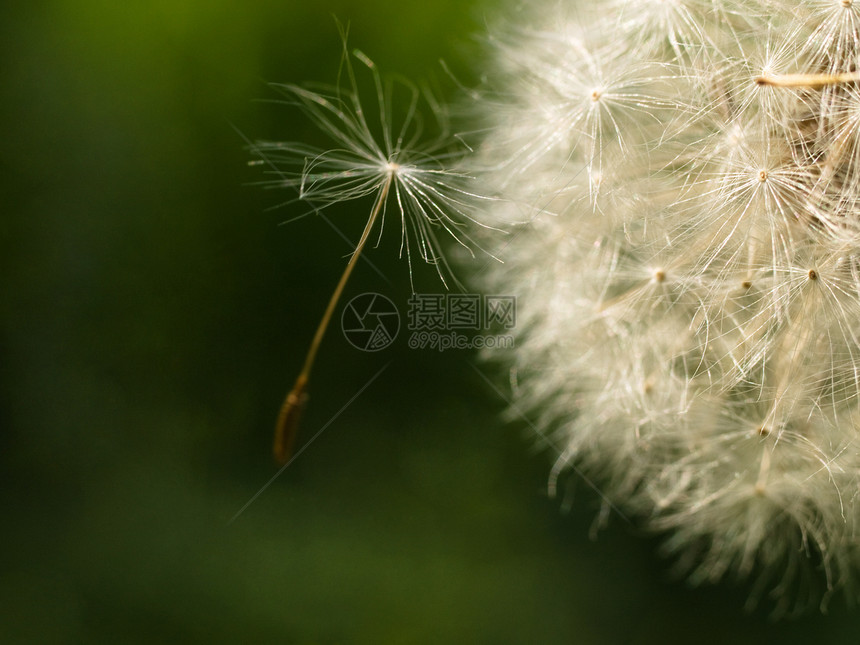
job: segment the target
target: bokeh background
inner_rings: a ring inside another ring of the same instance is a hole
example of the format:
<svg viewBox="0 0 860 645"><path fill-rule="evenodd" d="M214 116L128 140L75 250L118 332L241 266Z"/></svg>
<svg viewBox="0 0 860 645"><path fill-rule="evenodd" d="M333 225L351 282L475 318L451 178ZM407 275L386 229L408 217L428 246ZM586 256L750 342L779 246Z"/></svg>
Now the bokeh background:
<svg viewBox="0 0 860 645"><path fill-rule="evenodd" d="M268 82L334 81L342 51L333 15L351 24L350 44L362 48L381 68L456 90L437 62L443 58L465 84L480 75L484 21L497 7L476 0L150 1L36 0L0 9L0 505L0 641L7 643L479 643L852 642L860 625L860 616L835 604L830 613L775 624L767 620L769 604L744 614L745 585L693 590L672 579L654 541L615 517L593 541L588 535L598 507L596 496L580 483L567 511L545 494L550 460L523 422L502 422L504 402L476 370L470 353L409 350L404 338L382 354L365 354L350 348L335 325L321 353L300 442L310 440L386 363L389 367L234 521L230 521L276 472L269 453L273 420L350 248L317 216L282 225L303 207L271 208L290 197L261 189L242 137L310 140L318 136L291 110L275 103ZM396 233L369 255L388 281L361 262L346 295L378 290L405 308L410 288L406 263L397 259ZM367 211L352 205L328 214L349 237L356 240ZM416 267L416 290L441 292L432 270ZM480 370L504 388L504 378L482 364Z"/></svg>

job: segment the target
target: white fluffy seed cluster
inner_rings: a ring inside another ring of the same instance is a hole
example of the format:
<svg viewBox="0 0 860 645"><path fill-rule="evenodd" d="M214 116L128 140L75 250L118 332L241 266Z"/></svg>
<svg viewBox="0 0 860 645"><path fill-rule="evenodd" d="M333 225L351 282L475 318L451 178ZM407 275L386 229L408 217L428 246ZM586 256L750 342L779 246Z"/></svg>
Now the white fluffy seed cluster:
<svg viewBox="0 0 860 645"><path fill-rule="evenodd" d="M611 503L669 535L667 545L695 583L754 573L785 602L805 603L809 580L823 580L828 590L848 581L860 560L860 124L860 3L849 0L644 0L530 1L494 38L496 60L480 110L492 124L478 151L477 174L504 198L489 224L508 227L512 234L490 249L504 261L482 278L490 291L518 295L517 348L505 357L517 370L516 403L560 450L556 474L571 465L599 483ZM825 573L805 576L810 563Z"/></svg>

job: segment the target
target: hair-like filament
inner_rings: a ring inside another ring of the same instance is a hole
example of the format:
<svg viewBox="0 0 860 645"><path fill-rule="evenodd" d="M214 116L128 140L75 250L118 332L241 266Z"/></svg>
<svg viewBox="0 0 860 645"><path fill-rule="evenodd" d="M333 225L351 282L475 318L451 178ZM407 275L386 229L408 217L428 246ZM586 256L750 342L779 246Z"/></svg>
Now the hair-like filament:
<svg viewBox="0 0 860 645"><path fill-rule="evenodd" d="M800 87L816 89L840 84L857 82L860 81L860 71L855 71L835 74L795 74L763 75L755 78L756 84L764 86L785 87Z"/></svg>

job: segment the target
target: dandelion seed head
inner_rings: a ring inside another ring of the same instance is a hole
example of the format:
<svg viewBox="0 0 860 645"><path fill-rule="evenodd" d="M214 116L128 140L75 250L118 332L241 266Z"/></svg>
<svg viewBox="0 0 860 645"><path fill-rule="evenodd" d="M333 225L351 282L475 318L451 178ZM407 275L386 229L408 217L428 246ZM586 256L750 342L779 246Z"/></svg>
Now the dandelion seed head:
<svg viewBox="0 0 860 645"><path fill-rule="evenodd" d="M666 536L666 548L693 583L716 582L730 575L756 576L758 590L773 589L778 611L801 607L853 582L860 565L860 244L860 8L849 0L610 0L559 3L533 2L513 27L502 27L492 41L497 60L480 107L489 131L473 162L475 174L501 192L506 202L489 209L492 220L516 231L498 252L504 262L482 277L489 291L519 294L516 350L492 357L507 360L518 373L515 405L560 448L549 486L556 491L570 466L598 482L611 503Z"/></svg>

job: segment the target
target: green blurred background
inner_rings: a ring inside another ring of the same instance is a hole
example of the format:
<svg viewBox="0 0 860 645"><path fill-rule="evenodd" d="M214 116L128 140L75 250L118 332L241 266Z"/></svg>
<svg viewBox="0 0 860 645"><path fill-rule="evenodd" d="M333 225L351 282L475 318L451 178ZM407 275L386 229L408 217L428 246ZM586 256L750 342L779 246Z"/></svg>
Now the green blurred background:
<svg viewBox="0 0 860 645"><path fill-rule="evenodd" d="M400 1L59 1L6 5L0 12L0 106L2 333L0 340L0 469L2 506L0 640L5 643L478 643L849 642L860 627L859 617L836 606L828 617L813 614L793 623L768 623L766 607L744 615L745 586L692 590L670 578L656 546L617 518L593 541L587 537L598 503L582 483L567 513L544 492L551 455L540 452L525 425L500 421L504 402L471 366L474 355L408 350L404 338L380 355L357 352L333 328L321 353L301 440L308 441L381 367L391 364L233 523L229 521L276 472L268 452L274 417L350 248L315 216L280 227L302 207L270 208L289 196L259 189L241 137L315 140L316 134L287 107L257 100L274 98L266 82L334 81L341 49L333 16L351 23L351 40L386 70L451 86L437 62L442 57L466 83L480 72L484 18L494 7L471 0ZM391 282L360 263L346 296L377 290L404 307L411 288L392 233L370 257ZM329 214L355 240L367 211L351 206ZM417 267L417 290L442 291L431 269Z"/></svg>

